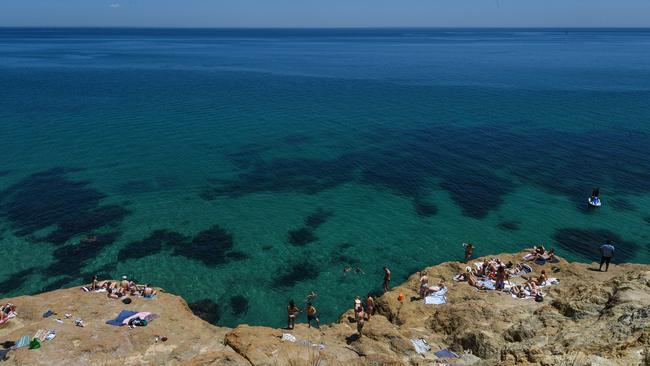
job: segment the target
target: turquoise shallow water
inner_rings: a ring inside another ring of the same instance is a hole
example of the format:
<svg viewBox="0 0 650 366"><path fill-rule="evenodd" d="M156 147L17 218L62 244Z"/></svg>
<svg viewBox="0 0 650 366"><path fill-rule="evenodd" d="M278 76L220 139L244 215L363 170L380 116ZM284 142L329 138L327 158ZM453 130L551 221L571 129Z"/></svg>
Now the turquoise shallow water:
<svg viewBox="0 0 650 366"><path fill-rule="evenodd" d="M397 282L426 265L460 258L464 240L477 243L477 255L513 251L542 242L571 260L592 261L600 241L610 237L618 244L617 260L650 263L650 157L650 31L428 30L234 30L0 29L0 242L8 258L0 269L0 294L10 296L83 283L95 273L115 277L126 274L182 295L191 303L210 299L212 320L229 326L241 322L282 326L287 299L302 300L311 289L318 293L317 306L324 321L331 321L349 307L351 297L379 289L382 265L390 266ZM585 208L591 187L600 185L605 206L595 211ZM78 243L86 234L99 234L96 244ZM361 267L366 274L343 273L344 266Z"/></svg>

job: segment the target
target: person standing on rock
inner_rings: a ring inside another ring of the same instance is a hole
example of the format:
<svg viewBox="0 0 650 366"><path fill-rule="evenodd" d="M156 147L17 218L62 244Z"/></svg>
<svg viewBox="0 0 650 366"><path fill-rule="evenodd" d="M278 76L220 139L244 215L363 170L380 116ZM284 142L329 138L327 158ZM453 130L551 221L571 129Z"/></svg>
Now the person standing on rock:
<svg viewBox="0 0 650 366"><path fill-rule="evenodd" d="M290 300L287 308L288 318L288 322L287 329L294 329L295 321L297 315L300 311L300 309L296 307L294 301Z"/></svg>
<svg viewBox="0 0 650 366"><path fill-rule="evenodd" d="M357 325L357 329L358 337L360 338L362 335L362 331L364 324L364 319L365 315L363 309L361 309L359 313L359 316L357 320L356 321Z"/></svg>
<svg viewBox="0 0 650 366"><path fill-rule="evenodd" d="M422 271L421 273L420 271L420 278L419 297L423 299L426 295L427 292L429 288L428 281L428 277L426 273L427 272Z"/></svg>
<svg viewBox="0 0 650 366"><path fill-rule="evenodd" d="M465 249L464 258L464 262L466 263L471 259L474 247L474 245L470 243L463 243L463 245Z"/></svg>
<svg viewBox="0 0 650 366"><path fill-rule="evenodd" d="M383 283L383 288L384 292L388 292L390 288L391 272L389 268L385 267L383 267L384 274Z"/></svg>
<svg viewBox="0 0 650 366"><path fill-rule="evenodd" d="M316 309L312 304L313 303L307 303L307 309L306 307L307 314L308 328L311 328L311 324L314 319L316 322L317 327L320 328L320 322Z"/></svg>
<svg viewBox="0 0 650 366"><path fill-rule="evenodd" d="M602 271L602 267L604 263L605 265L605 270L607 273L612 257L613 257L615 252L615 248L612 244L611 240L607 240L605 244L600 247L601 259L599 269L599 271Z"/></svg>
<svg viewBox="0 0 650 366"><path fill-rule="evenodd" d="M366 311L368 319L369 320L374 313L375 303L371 293L368 293L365 303Z"/></svg>

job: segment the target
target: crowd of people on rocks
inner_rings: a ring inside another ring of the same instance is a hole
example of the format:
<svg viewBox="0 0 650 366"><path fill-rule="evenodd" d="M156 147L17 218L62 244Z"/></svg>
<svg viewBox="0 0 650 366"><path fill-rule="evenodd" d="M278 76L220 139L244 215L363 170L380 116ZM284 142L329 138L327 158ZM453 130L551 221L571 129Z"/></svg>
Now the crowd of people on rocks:
<svg viewBox="0 0 650 366"><path fill-rule="evenodd" d="M109 298L118 299L130 296L137 296L147 298L155 298L156 292L150 284L137 284L133 281L129 280L127 276L123 276L121 281L105 280L107 281L99 281L96 274L92 279L90 286L81 287L84 292L105 292Z"/></svg>
<svg viewBox="0 0 650 366"><path fill-rule="evenodd" d="M533 269L529 263L540 265L558 262L554 249L547 250L543 245L536 246L519 261L515 263L511 261L504 262L498 257L487 258L480 262L469 265L460 273L453 278L456 282L465 282L479 290L493 290L509 292L514 298L533 298L537 301L543 301L542 289L548 286L560 283L557 278L550 277L546 268L541 269L538 275L532 275ZM362 335L364 323L370 320L375 313L375 297L371 292L363 299L357 295L354 300L353 307L358 336ZM448 287L443 277L432 285L426 272L422 270L419 274L419 299L425 299L433 295L446 294ZM319 328L320 322L317 310L313 303L317 293L312 291L306 298L306 312L308 328L311 328L313 323ZM605 244L600 246L601 259L599 270L605 265L605 271L607 271L615 250L612 242L608 240ZM290 300L287 307L288 320L287 329L294 329L297 316L303 311L295 305L294 300ZM391 271L388 267L382 267L383 277L382 288L384 293L390 291ZM475 245L468 243L463 243L464 249L464 262L467 263L472 259ZM559 267L551 266L548 271L555 273L560 271ZM345 267L343 273L352 272L352 267ZM400 293L397 301L404 301L404 295ZM356 267L354 273L364 273L360 268Z"/></svg>

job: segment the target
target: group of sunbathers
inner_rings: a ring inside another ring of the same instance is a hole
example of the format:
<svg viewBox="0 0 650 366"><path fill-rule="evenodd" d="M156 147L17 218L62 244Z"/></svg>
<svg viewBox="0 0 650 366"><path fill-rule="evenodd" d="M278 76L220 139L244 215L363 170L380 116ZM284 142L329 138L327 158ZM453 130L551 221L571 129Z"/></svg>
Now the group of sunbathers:
<svg viewBox="0 0 650 366"><path fill-rule="evenodd" d="M545 270L541 270L540 275L536 277L525 275L533 271L531 267L524 263L519 263L515 264L512 262L504 263L498 258L485 259L482 263L476 263L474 267L468 265L463 272L453 278L457 281L467 281L471 286L481 290L493 289L500 290L506 290L506 282L510 283L509 278L520 277L526 281L519 284L510 284L508 291L518 298L542 296L540 288L546 285L548 278ZM553 250L546 251L543 246L535 246L533 251L524 257L526 261L542 259L546 261L555 259Z"/></svg>
<svg viewBox="0 0 650 366"><path fill-rule="evenodd" d="M91 286L81 288L86 291L107 292L108 298L118 299L127 296L141 296L147 298L151 298L156 295L156 291L149 284L139 285L132 281L128 280L127 276L123 276L121 281L104 281L100 283L96 275L94 275L92 281Z"/></svg>

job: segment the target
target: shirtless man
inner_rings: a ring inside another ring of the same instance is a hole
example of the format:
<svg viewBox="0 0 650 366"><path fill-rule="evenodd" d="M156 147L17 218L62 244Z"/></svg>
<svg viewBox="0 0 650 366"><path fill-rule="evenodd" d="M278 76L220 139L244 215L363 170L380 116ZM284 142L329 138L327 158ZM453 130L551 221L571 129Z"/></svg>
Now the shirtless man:
<svg viewBox="0 0 650 366"><path fill-rule="evenodd" d="M307 310L306 308L307 314L308 328L311 328L311 323L314 319L315 320L318 328L320 328L320 323L319 318L317 314L316 308L311 304L313 303L307 303Z"/></svg>
<svg viewBox="0 0 650 366"><path fill-rule="evenodd" d="M390 288L391 272L387 267L383 267L384 274L383 283L383 288L384 292L388 292Z"/></svg>
<svg viewBox="0 0 650 366"><path fill-rule="evenodd" d="M146 298L150 298L156 295L156 291L151 287L150 288L150 284L145 284L145 286L143 290L143 296Z"/></svg>

